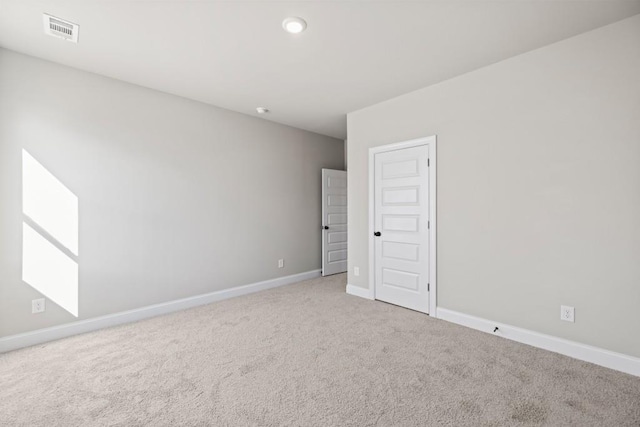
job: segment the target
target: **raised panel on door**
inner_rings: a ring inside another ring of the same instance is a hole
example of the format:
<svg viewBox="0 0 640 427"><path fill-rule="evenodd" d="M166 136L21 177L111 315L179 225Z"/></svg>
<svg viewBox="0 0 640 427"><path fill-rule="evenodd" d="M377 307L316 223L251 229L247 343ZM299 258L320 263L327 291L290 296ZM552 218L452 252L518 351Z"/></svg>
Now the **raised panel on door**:
<svg viewBox="0 0 640 427"><path fill-rule="evenodd" d="M429 193L428 145L414 147L375 154L374 163L374 229L381 234L374 240L374 282L376 299L427 313L429 309Z"/></svg>
<svg viewBox="0 0 640 427"><path fill-rule="evenodd" d="M322 231L323 235L322 242L322 272L323 276L345 272L347 269L347 239L348 235L347 224L347 172L327 169L322 169Z"/></svg>
<svg viewBox="0 0 640 427"><path fill-rule="evenodd" d="M415 243L399 242L388 240L382 242L382 249L381 247L382 256L386 258L393 258L404 261L413 262L420 262L420 245Z"/></svg>

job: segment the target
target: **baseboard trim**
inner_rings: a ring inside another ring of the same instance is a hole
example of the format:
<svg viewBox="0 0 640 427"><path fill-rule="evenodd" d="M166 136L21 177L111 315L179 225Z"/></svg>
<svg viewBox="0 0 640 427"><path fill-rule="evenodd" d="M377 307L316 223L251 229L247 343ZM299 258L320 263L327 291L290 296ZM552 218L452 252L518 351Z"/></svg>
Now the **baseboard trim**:
<svg viewBox="0 0 640 427"><path fill-rule="evenodd" d="M346 293L355 296L371 300L373 299L370 294L370 290L368 289L353 285L349 284L347 284L346 289Z"/></svg>
<svg viewBox="0 0 640 427"><path fill-rule="evenodd" d="M493 321L438 307L437 312L438 318L447 321L529 345L565 355L577 359L585 361L640 377L640 358L635 357L572 341ZM494 333L495 327L500 328Z"/></svg>
<svg viewBox="0 0 640 427"><path fill-rule="evenodd" d="M321 269L310 271L232 288L167 302L126 311L74 322L29 332L0 338L0 353L31 346L79 334L137 321L190 308L232 298L285 285L291 284L305 280L321 277Z"/></svg>

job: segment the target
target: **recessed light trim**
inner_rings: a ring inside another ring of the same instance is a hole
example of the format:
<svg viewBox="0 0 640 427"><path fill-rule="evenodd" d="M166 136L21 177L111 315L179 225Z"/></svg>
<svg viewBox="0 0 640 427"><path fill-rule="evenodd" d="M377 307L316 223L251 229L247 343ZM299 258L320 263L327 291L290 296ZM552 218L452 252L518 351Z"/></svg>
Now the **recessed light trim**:
<svg viewBox="0 0 640 427"><path fill-rule="evenodd" d="M283 29L289 33L294 34L298 34L302 32L306 29L307 25L306 21L299 17L289 17L285 19L282 24Z"/></svg>

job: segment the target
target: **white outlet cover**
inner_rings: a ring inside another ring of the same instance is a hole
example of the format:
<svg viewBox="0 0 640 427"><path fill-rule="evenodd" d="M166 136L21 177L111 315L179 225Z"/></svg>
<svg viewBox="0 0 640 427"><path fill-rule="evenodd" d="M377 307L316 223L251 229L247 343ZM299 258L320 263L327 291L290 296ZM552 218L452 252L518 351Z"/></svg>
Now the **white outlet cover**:
<svg viewBox="0 0 640 427"><path fill-rule="evenodd" d="M570 322L574 322L575 320L575 311L574 307L568 306L561 306L561 317L560 315L561 320L567 321Z"/></svg>
<svg viewBox="0 0 640 427"><path fill-rule="evenodd" d="M360 274L360 272L359 267L354 267L354 276L359 276Z"/></svg>
<svg viewBox="0 0 640 427"><path fill-rule="evenodd" d="M32 300L32 314L40 313L45 311L46 308L45 303L45 299L43 298L39 298L41 299L36 299Z"/></svg>
<svg viewBox="0 0 640 427"><path fill-rule="evenodd" d="M284 259L279 259L278 262L278 267L280 268L284 268Z"/></svg>

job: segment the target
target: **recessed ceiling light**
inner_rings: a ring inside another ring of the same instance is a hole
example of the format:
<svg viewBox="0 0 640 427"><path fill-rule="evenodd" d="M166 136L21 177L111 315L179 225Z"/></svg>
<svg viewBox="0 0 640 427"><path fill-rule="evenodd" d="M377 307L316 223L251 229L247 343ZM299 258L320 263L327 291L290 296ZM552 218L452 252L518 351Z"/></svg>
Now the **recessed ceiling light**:
<svg viewBox="0 0 640 427"><path fill-rule="evenodd" d="M285 31L293 34L297 34L302 32L306 29L307 25L306 21L301 18L297 17L288 17L283 21L282 25Z"/></svg>
<svg viewBox="0 0 640 427"><path fill-rule="evenodd" d="M258 113L259 114L264 114L269 112L269 109L268 109L264 107L257 107L256 110Z"/></svg>

